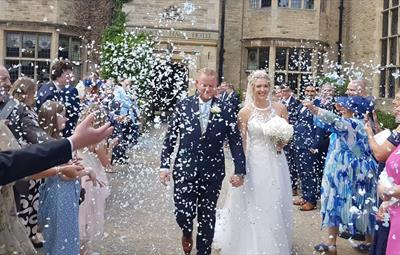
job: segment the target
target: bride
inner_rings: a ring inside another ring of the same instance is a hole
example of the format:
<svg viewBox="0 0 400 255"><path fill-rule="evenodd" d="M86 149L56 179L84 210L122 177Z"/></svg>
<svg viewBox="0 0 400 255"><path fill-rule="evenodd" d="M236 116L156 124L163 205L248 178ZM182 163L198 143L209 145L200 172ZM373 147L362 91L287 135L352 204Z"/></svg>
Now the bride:
<svg viewBox="0 0 400 255"><path fill-rule="evenodd" d="M279 116L287 120L287 109L280 103L271 101L271 85L269 77L265 71L255 71L249 77L245 106L239 113L239 126L242 133L243 143L246 149L247 171L245 184L241 187L230 190L224 207L217 212L217 218L214 242L214 247L221 250L221 255L246 254L283 254L287 255L291 253L292 227L292 193L289 172L285 154L281 152L283 144L274 144L263 134L262 125L269 121L273 116Z"/></svg>

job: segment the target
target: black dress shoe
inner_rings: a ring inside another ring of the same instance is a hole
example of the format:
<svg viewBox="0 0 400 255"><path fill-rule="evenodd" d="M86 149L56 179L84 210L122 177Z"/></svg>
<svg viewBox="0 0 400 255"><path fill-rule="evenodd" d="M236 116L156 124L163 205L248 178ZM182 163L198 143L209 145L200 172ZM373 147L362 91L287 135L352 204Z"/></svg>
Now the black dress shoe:
<svg viewBox="0 0 400 255"><path fill-rule="evenodd" d="M34 247L34 248L38 249L43 247L43 242L33 242L32 240L32 243Z"/></svg>

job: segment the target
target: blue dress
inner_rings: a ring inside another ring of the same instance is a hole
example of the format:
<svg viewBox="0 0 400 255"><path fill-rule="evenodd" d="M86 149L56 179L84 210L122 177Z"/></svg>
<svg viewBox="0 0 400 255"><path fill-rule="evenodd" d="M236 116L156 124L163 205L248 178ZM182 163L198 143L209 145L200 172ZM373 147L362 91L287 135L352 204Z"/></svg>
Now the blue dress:
<svg viewBox="0 0 400 255"><path fill-rule="evenodd" d="M40 188L40 200L38 218L39 225L43 232L44 240L45 240L43 248L45 255L80 255L79 224L79 208L80 186L80 181L78 180L67 181L63 180L57 176L53 176L46 179L45 183Z"/></svg>
<svg viewBox="0 0 400 255"><path fill-rule="evenodd" d="M364 128L364 123L362 119L340 117L331 112L321 109L316 119L317 125L331 132L329 148L325 164L321 190L321 205L322 227L341 227L353 234L372 234L374 230L375 220L373 213L373 207L376 206L376 187L378 171L378 165L373 156L368 143L368 138Z"/></svg>

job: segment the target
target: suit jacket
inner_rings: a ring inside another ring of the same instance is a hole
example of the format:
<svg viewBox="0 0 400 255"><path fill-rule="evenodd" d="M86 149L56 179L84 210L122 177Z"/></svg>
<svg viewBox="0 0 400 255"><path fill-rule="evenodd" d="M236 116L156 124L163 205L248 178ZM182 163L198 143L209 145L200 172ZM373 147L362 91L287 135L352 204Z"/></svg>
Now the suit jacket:
<svg viewBox="0 0 400 255"><path fill-rule="evenodd" d="M312 113L307 109L301 104L299 104L296 109L296 120L294 124L294 131L293 142L295 147L299 149L307 149L313 148L315 141L319 137L316 137L317 133L317 127L314 122L314 117ZM314 104L319 107L319 100L314 100Z"/></svg>
<svg viewBox="0 0 400 255"><path fill-rule="evenodd" d="M77 89L74 86L70 85L65 86L62 90L57 90L55 85L51 80L49 83L42 85L38 91L37 102L36 106L38 111L42 104L48 100L61 102L64 106L66 110L66 116L68 120L65 127L63 131L63 137L69 137L72 133L77 123L81 109L78 93Z"/></svg>
<svg viewBox="0 0 400 255"><path fill-rule="evenodd" d="M289 103L285 106L287 106L288 116L288 120L291 125L295 124L297 116L298 106L301 104L299 100L292 96L291 96L289 100Z"/></svg>
<svg viewBox="0 0 400 255"><path fill-rule="evenodd" d="M228 92L223 92L221 96L221 99L226 102L232 112L233 112L237 115L240 109L240 103L241 101L239 95L234 91L230 94L226 93Z"/></svg>
<svg viewBox="0 0 400 255"><path fill-rule="evenodd" d="M66 139L62 139L43 143L41 144L35 144L19 150L11 151L4 151L0 152L0 185L5 185L17 180L37 173L58 165L66 163L71 159L72 155L70 142Z"/></svg>
<svg viewBox="0 0 400 255"><path fill-rule="evenodd" d="M225 175L224 154L223 144L226 138L228 139L235 167L235 174L243 175L246 173L245 166L245 160L240 132L236 124L236 118L229 110L229 106L225 103L217 99L213 99L212 107L217 106L222 110L218 113L210 111L209 120L206 131L202 134L200 125L199 100L197 95L188 97L177 103L176 110L172 114L161 155L161 168L167 168L169 169L174 148L179 137L179 146L173 169L174 182L181 182L192 181L203 177L207 180L221 183Z"/></svg>

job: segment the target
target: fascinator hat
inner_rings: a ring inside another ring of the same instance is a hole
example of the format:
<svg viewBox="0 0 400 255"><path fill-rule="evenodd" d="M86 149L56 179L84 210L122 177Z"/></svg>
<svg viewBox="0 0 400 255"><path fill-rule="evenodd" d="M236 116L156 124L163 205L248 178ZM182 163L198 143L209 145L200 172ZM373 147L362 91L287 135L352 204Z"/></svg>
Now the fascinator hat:
<svg viewBox="0 0 400 255"><path fill-rule="evenodd" d="M365 113L370 112L374 109L374 103L372 99L372 98L357 96L350 96L346 97L337 97L336 99L336 103L353 112L358 118L362 118Z"/></svg>

